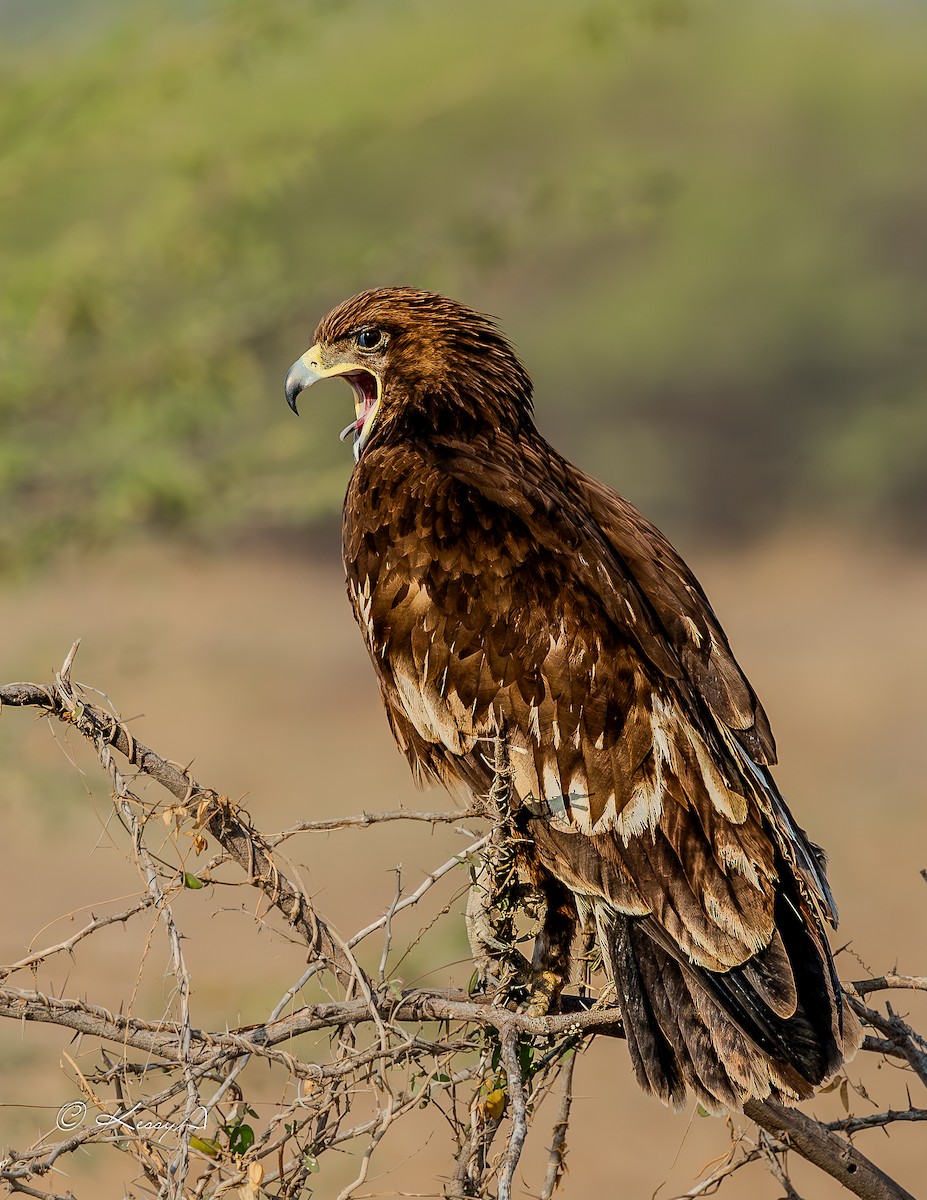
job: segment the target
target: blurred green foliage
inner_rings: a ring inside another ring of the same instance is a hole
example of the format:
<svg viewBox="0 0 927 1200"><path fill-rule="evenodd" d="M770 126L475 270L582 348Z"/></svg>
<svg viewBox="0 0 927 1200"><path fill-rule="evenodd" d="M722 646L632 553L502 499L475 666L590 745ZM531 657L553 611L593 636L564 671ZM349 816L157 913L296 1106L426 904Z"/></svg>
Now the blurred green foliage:
<svg viewBox="0 0 927 1200"><path fill-rule="evenodd" d="M567 453L620 488L671 530L744 537L796 518L858 520L898 536L927 534L927 153L926 9L922 5L643 0L551 3L429 0L151 0L111 5L102 0L0 0L0 504L0 566L32 561L63 543L96 543L142 528L189 529L207 537L243 527L297 527L338 508L351 459L336 438L350 404L349 389L333 385L293 421L282 400L281 379L323 312L356 289L393 281L436 288L498 315L537 379L539 423Z"/></svg>

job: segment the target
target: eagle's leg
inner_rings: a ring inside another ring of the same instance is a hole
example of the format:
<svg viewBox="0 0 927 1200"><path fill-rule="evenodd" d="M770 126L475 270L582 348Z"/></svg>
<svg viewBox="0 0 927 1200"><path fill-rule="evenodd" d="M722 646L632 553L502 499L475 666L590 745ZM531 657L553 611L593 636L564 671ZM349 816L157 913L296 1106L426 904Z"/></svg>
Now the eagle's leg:
<svg viewBox="0 0 927 1200"><path fill-rule="evenodd" d="M527 866L532 882L526 884L513 856L511 844L503 842L489 847L474 872L467 903L466 918L467 930L474 962L476 987L482 991L503 990L531 1016L544 1016L554 1007L570 973L571 949L577 927L577 914L572 894L549 873L540 871L533 862ZM536 936L531 962L515 947L518 937L515 918L519 912L530 912L537 908L542 922Z"/></svg>
<svg viewBox="0 0 927 1200"><path fill-rule="evenodd" d="M572 893L550 874L545 871L536 886L544 907L541 927L536 936L530 976L527 1011L530 1016L545 1016L556 1004L563 988L569 979L572 947L577 925L577 912Z"/></svg>

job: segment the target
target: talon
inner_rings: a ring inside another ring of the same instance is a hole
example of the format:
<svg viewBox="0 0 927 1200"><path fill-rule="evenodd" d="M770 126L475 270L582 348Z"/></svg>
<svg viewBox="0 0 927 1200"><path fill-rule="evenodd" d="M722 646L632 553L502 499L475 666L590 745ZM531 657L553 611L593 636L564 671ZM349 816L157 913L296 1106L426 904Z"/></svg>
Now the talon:
<svg viewBox="0 0 927 1200"><path fill-rule="evenodd" d="M532 1017L546 1017L550 1012L559 996L564 981L558 974L550 970L540 970L533 973L526 1013Z"/></svg>

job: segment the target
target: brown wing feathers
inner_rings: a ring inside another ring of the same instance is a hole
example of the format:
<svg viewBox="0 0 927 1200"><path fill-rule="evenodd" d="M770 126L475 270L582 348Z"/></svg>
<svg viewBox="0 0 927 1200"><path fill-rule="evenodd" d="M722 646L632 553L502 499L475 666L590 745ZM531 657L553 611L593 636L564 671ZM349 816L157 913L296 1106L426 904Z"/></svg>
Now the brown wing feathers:
<svg viewBox="0 0 927 1200"><path fill-rule="evenodd" d="M768 721L699 585L665 539L619 496L566 463L535 431L530 414L530 383L511 351L487 320L444 299L401 290L365 294L326 319L319 331L334 341L355 325L381 323L390 335L381 410L348 488L344 518L344 547L349 591L376 670L396 741L420 774L486 791L493 780L481 740L504 720L511 739L515 787L538 869L563 883L595 917L615 985L636 1073L643 1086L675 1104L691 1091L713 1108L771 1094L792 1102L839 1067L860 1036L844 1008L821 922L832 911L820 854L795 824L767 771L776 753Z"/></svg>

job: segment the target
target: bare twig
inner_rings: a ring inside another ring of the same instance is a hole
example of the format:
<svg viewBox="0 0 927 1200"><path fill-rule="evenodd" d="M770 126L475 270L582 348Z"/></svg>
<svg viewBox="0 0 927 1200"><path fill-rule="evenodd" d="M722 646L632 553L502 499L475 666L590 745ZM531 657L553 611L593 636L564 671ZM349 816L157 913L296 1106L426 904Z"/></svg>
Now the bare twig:
<svg viewBox="0 0 927 1200"><path fill-rule="evenodd" d="M367 812L334 818L300 821L275 835L268 836L265 841L271 847L302 832L330 832L356 828L367 828L377 824L401 821L423 822L431 824L453 824L466 819L486 817L485 808L474 806L452 810L421 811L408 809L402 809Z"/></svg>
<svg viewBox="0 0 927 1200"><path fill-rule="evenodd" d="M853 997L848 998L858 1016L868 1025L883 1034L888 1041L892 1043L908 1062L923 1084L927 1087L927 1050L923 1039L919 1038L910 1025L888 1007L886 1015L864 1005Z"/></svg>
<svg viewBox="0 0 927 1200"><path fill-rule="evenodd" d="M8 965L0 966L0 981L21 970L38 966L54 955L61 953L71 954L76 946L87 937L110 925L118 923L126 924L132 917L149 908L157 901L149 892L127 908L116 913L94 918L70 937L54 945L46 947Z"/></svg>
<svg viewBox="0 0 927 1200"><path fill-rule="evenodd" d="M387 914L373 922L352 936L346 945L352 949L372 933L385 927L398 913L411 906L417 904L433 885L450 872L476 854L487 844L490 834L476 840L463 850L454 855L434 871L428 874L420 886L412 893L393 906Z"/></svg>
<svg viewBox="0 0 927 1200"><path fill-rule="evenodd" d="M876 991L904 989L927 991L927 977L910 976L888 973L880 977L856 982L846 985L847 990L855 991L860 997Z"/></svg>
<svg viewBox="0 0 927 1200"><path fill-rule="evenodd" d="M566 1057L561 1076L561 1098L556 1121L553 1128L553 1137L549 1151L547 1172L538 1200L551 1200L565 1172L566 1146L573 1095L572 1090L576 1056L575 1050L571 1050Z"/></svg>
<svg viewBox="0 0 927 1200"><path fill-rule="evenodd" d="M789 1177L783 1160L786 1152L786 1148L761 1130L759 1134L759 1148L760 1155L765 1161L770 1172L780 1185L785 1193L784 1200L803 1200L796 1190Z"/></svg>
<svg viewBox="0 0 927 1200"><path fill-rule="evenodd" d="M825 1128L831 1131L853 1134L865 1129L878 1128L897 1123L927 1121L927 1109L909 1108L898 1110L893 1110L860 1116L853 1116L826 1123Z"/></svg>
<svg viewBox="0 0 927 1200"><path fill-rule="evenodd" d="M527 1136L527 1107L522 1069L519 1059L519 1042L517 1028L507 1026L500 1031L501 1054L502 1062L506 1074L508 1097L511 1110L511 1128L500 1173L498 1193L498 1200L511 1200L514 1176Z"/></svg>

